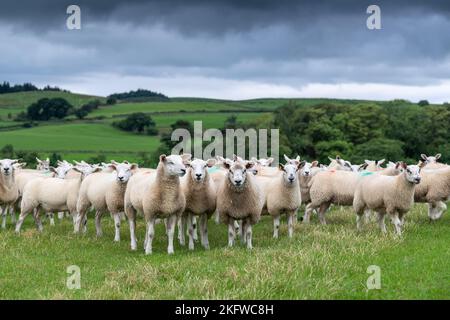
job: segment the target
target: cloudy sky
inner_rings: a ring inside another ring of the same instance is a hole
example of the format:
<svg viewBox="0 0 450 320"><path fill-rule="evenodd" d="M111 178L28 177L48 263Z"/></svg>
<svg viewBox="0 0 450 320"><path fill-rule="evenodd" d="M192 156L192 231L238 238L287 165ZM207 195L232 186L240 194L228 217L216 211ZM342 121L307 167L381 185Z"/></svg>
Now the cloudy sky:
<svg viewBox="0 0 450 320"><path fill-rule="evenodd" d="M239 99L262 97L320 97L386 99L402 98L414 101L425 99L435 102L450 101L450 1L386 1L344 0L340 1L228 0L163 0L159 1L83 0L4 0L0 6L0 81L9 81L13 83L32 82L41 86L46 84L55 85L77 92L102 95L139 88L144 88L162 92L170 96L188 96ZM66 9L72 3L81 7L82 30L68 30L66 26ZM367 8L372 3L381 7L381 30L368 30L366 26Z"/></svg>

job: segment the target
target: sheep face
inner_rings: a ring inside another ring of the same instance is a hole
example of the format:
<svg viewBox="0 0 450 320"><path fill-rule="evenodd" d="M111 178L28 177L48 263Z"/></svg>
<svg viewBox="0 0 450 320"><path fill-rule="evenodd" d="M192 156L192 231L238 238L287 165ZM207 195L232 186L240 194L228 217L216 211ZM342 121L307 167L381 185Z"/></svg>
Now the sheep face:
<svg viewBox="0 0 450 320"><path fill-rule="evenodd" d="M253 167L254 163L249 161L245 162L240 161L234 162L229 161L227 158L223 164L226 169L228 169L228 173L227 176L229 180L234 186L239 187L243 186L246 180L247 176L247 170Z"/></svg>
<svg viewBox="0 0 450 320"><path fill-rule="evenodd" d="M269 167L272 163L274 160L274 158L270 158L266 159L264 158L260 158L262 159L256 160L256 162L257 164L263 167ZM252 160L253 162L253 159Z"/></svg>
<svg viewBox="0 0 450 320"><path fill-rule="evenodd" d="M50 169L50 161L48 157L46 160L41 160L38 158L36 158L37 164L37 165L36 169L38 170L49 171Z"/></svg>
<svg viewBox="0 0 450 320"><path fill-rule="evenodd" d="M5 176L8 176L12 174L14 170L14 163L15 165L18 161L19 160L4 159L2 160L0 160L0 173Z"/></svg>
<svg viewBox="0 0 450 320"><path fill-rule="evenodd" d="M138 164L131 164L125 161L126 162L121 163L117 163L115 162L107 166L110 167L116 171L116 180L120 183L127 183L130 177L131 177L133 173L132 171L138 168Z"/></svg>
<svg viewBox="0 0 450 320"><path fill-rule="evenodd" d="M427 164L433 163L437 163L437 161L441 158L441 154L440 153L433 156L428 156L424 154L421 154L421 159Z"/></svg>
<svg viewBox="0 0 450 320"><path fill-rule="evenodd" d="M299 169L299 165L296 165L290 164L289 163L285 165L279 164L279 168L283 171L283 178L286 184L291 185L293 185L297 178L298 177L297 172ZM301 163L304 165L305 163L306 162Z"/></svg>
<svg viewBox="0 0 450 320"><path fill-rule="evenodd" d="M415 184L419 184L421 180L420 173L421 167L417 165L413 165L405 166L407 165L403 163L402 166L403 167L405 176L407 180L408 181Z"/></svg>
<svg viewBox="0 0 450 320"><path fill-rule="evenodd" d="M212 159L205 161L201 159L194 159L193 161L189 162L188 166L190 167L190 174L193 181L202 182L206 176L207 168L209 168L215 165L216 164L216 160Z"/></svg>
<svg viewBox="0 0 450 320"><path fill-rule="evenodd" d="M382 169L381 166L385 161L385 159L380 159L382 160L377 160L373 161L369 160L365 160L365 164L367 164L368 168L369 166L371 170L380 170Z"/></svg>
<svg viewBox="0 0 450 320"><path fill-rule="evenodd" d="M173 176L177 176L181 177L185 175L186 171L186 165L189 162L191 155L189 155L185 154L181 156L179 155L168 155L170 156L162 155L160 157L160 162L162 162L165 167L165 170L168 175Z"/></svg>
<svg viewBox="0 0 450 320"><path fill-rule="evenodd" d="M313 167L317 167L318 163L318 161L313 161L312 163L306 162L304 163L303 167L300 172L302 176L303 176L307 177L311 175L311 170Z"/></svg>
<svg viewBox="0 0 450 320"><path fill-rule="evenodd" d="M56 168L52 167L49 167L49 170L54 173L55 173L55 177L62 179L64 179L69 171L74 168L70 163L66 162L59 162L60 165Z"/></svg>
<svg viewBox="0 0 450 320"><path fill-rule="evenodd" d="M102 170L102 168L98 166L82 165L76 165L76 166L72 168L74 170L80 173L81 173L82 180L83 179L87 176L93 173L98 172Z"/></svg>

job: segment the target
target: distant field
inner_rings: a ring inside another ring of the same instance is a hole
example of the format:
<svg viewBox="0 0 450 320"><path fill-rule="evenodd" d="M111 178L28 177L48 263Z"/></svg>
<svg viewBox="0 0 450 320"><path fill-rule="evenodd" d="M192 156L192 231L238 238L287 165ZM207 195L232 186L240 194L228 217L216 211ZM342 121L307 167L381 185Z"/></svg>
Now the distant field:
<svg viewBox="0 0 450 320"><path fill-rule="evenodd" d="M74 106L78 107L87 102L93 100L98 99L103 102L106 98L93 96L79 94L75 94L63 92L51 91L32 91L30 92L24 92L4 94L0 94L0 117L4 118L10 113L14 114L24 110L31 104L42 98L63 98L65 99Z"/></svg>
<svg viewBox="0 0 450 320"><path fill-rule="evenodd" d="M224 103L208 102L201 103L197 102L144 102L140 103L122 103L111 106L103 106L88 115L89 118L100 116L104 116L109 117L121 115L138 112L150 113L165 112L178 112L183 111L187 112L206 111L238 111L243 109L240 105L227 102Z"/></svg>
<svg viewBox="0 0 450 320"><path fill-rule="evenodd" d="M31 129L25 129L3 132L0 133L2 139L2 143L10 143L18 150L29 150L41 152L54 151L65 151L77 152L77 150L92 151L96 153L105 152L119 152L130 151L134 152L143 151L153 151L159 146L159 139L156 137L136 135L118 130L107 124L65 124L63 125L57 125L36 127Z"/></svg>

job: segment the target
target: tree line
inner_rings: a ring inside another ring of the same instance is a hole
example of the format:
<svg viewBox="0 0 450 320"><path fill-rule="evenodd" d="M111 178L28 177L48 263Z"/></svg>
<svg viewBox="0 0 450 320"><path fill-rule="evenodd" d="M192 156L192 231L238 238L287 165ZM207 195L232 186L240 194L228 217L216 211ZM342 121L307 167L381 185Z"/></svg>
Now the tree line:
<svg viewBox="0 0 450 320"><path fill-rule="evenodd" d="M70 91L59 89L61 88L56 87L52 87L48 85L41 89L31 83L18 84L12 85L8 82L4 81L4 82L0 84L0 94L11 93L23 92L38 91L53 91L68 92Z"/></svg>
<svg viewBox="0 0 450 320"><path fill-rule="evenodd" d="M277 109L274 113L273 120L255 125L269 126L280 129L280 154L298 154L310 159L315 159L324 163L328 162L327 156L339 155L355 163L362 163L366 158L374 159L405 160L411 162L417 161L421 153L431 154L442 153L442 161L450 162L450 104L436 105L424 104L415 104L402 100L395 100L390 102L376 103L360 103L352 105L345 105L337 103L324 103L308 107L291 102Z"/></svg>

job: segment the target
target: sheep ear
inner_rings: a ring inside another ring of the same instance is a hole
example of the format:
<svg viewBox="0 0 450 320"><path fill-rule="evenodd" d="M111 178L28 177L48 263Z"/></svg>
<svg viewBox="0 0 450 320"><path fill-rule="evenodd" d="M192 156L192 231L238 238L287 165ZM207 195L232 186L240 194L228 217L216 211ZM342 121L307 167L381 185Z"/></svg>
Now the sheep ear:
<svg viewBox="0 0 450 320"><path fill-rule="evenodd" d="M278 166L279 170L284 171L285 171L284 167L285 166L281 163L280 162Z"/></svg>
<svg viewBox="0 0 450 320"><path fill-rule="evenodd" d="M378 161L378 165L380 165L384 163L385 161L385 159L380 160Z"/></svg>
<svg viewBox="0 0 450 320"><path fill-rule="evenodd" d="M421 154L421 158L425 161L427 160L427 158L426 154Z"/></svg>
<svg viewBox="0 0 450 320"><path fill-rule="evenodd" d="M132 163L130 167L130 170L134 170L139 168L138 164L134 163Z"/></svg>
<svg viewBox="0 0 450 320"><path fill-rule="evenodd" d="M82 173L84 172L77 167L73 167L72 170L76 171L77 172Z"/></svg>
<svg viewBox="0 0 450 320"><path fill-rule="evenodd" d="M369 165L371 161L369 160L364 160L364 162L368 165Z"/></svg>
<svg viewBox="0 0 450 320"><path fill-rule="evenodd" d="M367 168L368 164L366 163L362 163L364 164L359 165L358 171L363 170L365 170Z"/></svg>
<svg viewBox="0 0 450 320"><path fill-rule="evenodd" d="M421 161L418 165L421 170L424 166L425 168L426 163Z"/></svg>
<svg viewBox="0 0 450 320"><path fill-rule="evenodd" d="M314 161L311 163L311 167L317 167L319 163L317 162L319 161Z"/></svg>
<svg viewBox="0 0 450 320"><path fill-rule="evenodd" d="M46 161L47 162L51 161L50 160L47 156Z"/></svg>
<svg viewBox="0 0 450 320"><path fill-rule="evenodd" d="M191 157L192 157L191 154L183 154L182 156L181 154L183 164L185 164L185 165L190 163Z"/></svg>
<svg viewBox="0 0 450 320"><path fill-rule="evenodd" d="M245 168L248 169L252 168L255 164L255 163L251 161L247 161L245 164Z"/></svg>
<svg viewBox="0 0 450 320"><path fill-rule="evenodd" d="M160 162L165 162L167 157L165 154L161 154L163 155L160 155Z"/></svg>
<svg viewBox="0 0 450 320"><path fill-rule="evenodd" d="M299 162L298 167L297 165L297 170L301 169L302 168L306 165L306 161L302 160L304 161Z"/></svg>
<svg viewBox="0 0 450 320"><path fill-rule="evenodd" d="M331 162L335 160L336 159L334 159L330 157L327 158L331 161L329 162Z"/></svg>
<svg viewBox="0 0 450 320"><path fill-rule="evenodd" d="M118 164L115 160L111 160L110 163L115 165L119 165Z"/></svg>
<svg viewBox="0 0 450 320"><path fill-rule="evenodd" d="M289 163L290 159L285 153L284 155L284 159L285 159L287 163L288 161Z"/></svg>
<svg viewBox="0 0 450 320"><path fill-rule="evenodd" d="M99 172L103 170L101 167L98 167L94 168L95 169L91 172L94 173Z"/></svg>
<svg viewBox="0 0 450 320"><path fill-rule="evenodd" d="M214 159L208 159L206 162L206 163L208 167L212 167L216 164L216 160Z"/></svg>
<svg viewBox="0 0 450 320"><path fill-rule="evenodd" d="M269 158L268 158L267 162L269 166L273 163L274 159L275 158L271 157Z"/></svg>
<svg viewBox="0 0 450 320"><path fill-rule="evenodd" d="M438 155L437 153L435 157L437 161L439 159L441 158L441 153L438 153Z"/></svg>
<svg viewBox="0 0 450 320"><path fill-rule="evenodd" d="M112 164L107 164L107 167L114 169L112 170L117 170L117 166L115 164L111 163Z"/></svg>
<svg viewBox="0 0 450 320"><path fill-rule="evenodd" d="M403 169L407 169L407 164L405 162L401 162L401 166Z"/></svg>
<svg viewBox="0 0 450 320"><path fill-rule="evenodd" d="M223 159L222 166L226 169L230 169L231 167L232 161L228 159Z"/></svg>
<svg viewBox="0 0 450 320"><path fill-rule="evenodd" d="M42 159L41 161L40 159L36 157L36 161L39 163L42 163Z"/></svg>
<svg viewBox="0 0 450 320"><path fill-rule="evenodd" d="M298 154L295 160L297 161L300 161L300 156Z"/></svg>

